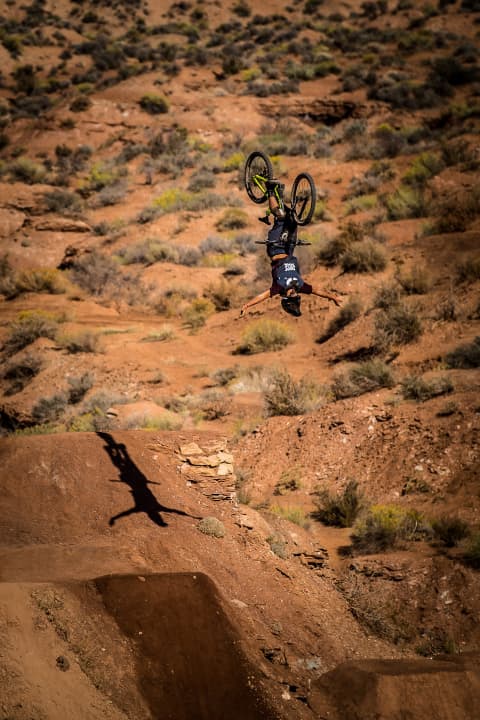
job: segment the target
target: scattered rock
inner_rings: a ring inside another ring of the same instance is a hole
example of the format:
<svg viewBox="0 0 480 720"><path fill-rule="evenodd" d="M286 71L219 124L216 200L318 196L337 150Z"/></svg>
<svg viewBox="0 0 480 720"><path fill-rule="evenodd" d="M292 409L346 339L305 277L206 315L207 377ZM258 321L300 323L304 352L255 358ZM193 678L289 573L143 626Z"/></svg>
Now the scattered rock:
<svg viewBox="0 0 480 720"><path fill-rule="evenodd" d="M64 218L58 218L37 222L34 228L38 231L63 232L72 232L83 233L92 231L91 227L86 223L82 221Z"/></svg>

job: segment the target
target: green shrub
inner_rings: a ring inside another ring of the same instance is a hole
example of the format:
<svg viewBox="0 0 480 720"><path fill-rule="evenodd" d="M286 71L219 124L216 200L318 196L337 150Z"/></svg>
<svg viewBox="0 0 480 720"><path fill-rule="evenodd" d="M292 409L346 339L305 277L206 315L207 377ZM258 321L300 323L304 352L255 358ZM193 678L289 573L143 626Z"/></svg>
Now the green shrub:
<svg viewBox="0 0 480 720"><path fill-rule="evenodd" d="M45 181L47 173L46 169L43 165L36 163L25 157L20 157L9 166L9 172L13 179L29 184L38 184Z"/></svg>
<svg viewBox="0 0 480 720"><path fill-rule="evenodd" d="M452 368L471 369L480 367L480 336L477 336L473 342L459 346L445 356L445 361L448 367Z"/></svg>
<svg viewBox="0 0 480 720"><path fill-rule="evenodd" d="M81 199L77 193L59 189L55 189L55 190L47 192L42 196L47 210L51 212L59 213L63 215L76 215L81 211L82 207Z"/></svg>
<svg viewBox="0 0 480 720"><path fill-rule="evenodd" d="M295 382L286 370L276 370L271 375L268 387L264 392L266 414L270 416L286 415L287 416L303 414L318 408L324 401L324 390L312 380L305 377Z"/></svg>
<svg viewBox="0 0 480 720"><path fill-rule="evenodd" d="M239 304L241 295L238 285L234 285L226 280L222 279L217 282L207 285L204 291L205 297L212 301L217 312L226 311L231 309Z"/></svg>
<svg viewBox="0 0 480 720"><path fill-rule="evenodd" d="M431 524L435 538L437 539L447 547L454 547L462 540L468 537L470 531L467 523L456 516L443 515L437 519L433 520Z"/></svg>
<svg viewBox="0 0 480 720"><path fill-rule="evenodd" d="M377 505L371 507L363 517L359 517L354 526L351 536L353 548L358 552L370 554L384 551L397 545L403 541L414 540L422 530L422 518L415 510L407 510L391 505Z"/></svg>
<svg viewBox="0 0 480 720"><path fill-rule="evenodd" d="M430 152L424 152L417 157L410 166L402 179L405 184L417 187L423 187L431 178L439 173L445 167L441 155Z"/></svg>
<svg viewBox="0 0 480 720"><path fill-rule="evenodd" d="M385 387L390 388L394 386L395 382L391 371L388 365L379 360L368 360L353 366L346 372L341 373L334 377L332 388L332 392L335 399L340 399L357 396L375 390Z"/></svg>
<svg viewBox="0 0 480 720"><path fill-rule="evenodd" d="M300 489L301 487L301 470L296 466L282 472L279 481L275 484L274 491L274 495L278 495L282 496Z"/></svg>
<svg viewBox="0 0 480 720"><path fill-rule="evenodd" d="M414 187L401 186L397 190L382 199L388 212L388 219L393 221L414 218L426 217L429 213L429 207L425 195L422 190Z"/></svg>
<svg viewBox="0 0 480 720"><path fill-rule="evenodd" d="M252 354L264 352L280 350L293 341L293 336L291 331L283 323L272 320L264 319L249 325L243 334L241 344L237 347L235 352L239 354Z"/></svg>
<svg viewBox="0 0 480 720"><path fill-rule="evenodd" d="M410 399L422 402L448 393L453 392L454 388L451 380L446 377L441 377L428 381L418 376L407 376L402 382L401 389L402 395L404 399Z"/></svg>
<svg viewBox="0 0 480 720"><path fill-rule="evenodd" d="M92 100L87 96L81 94L72 101L69 107L71 112L84 112L92 106Z"/></svg>
<svg viewBox="0 0 480 720"><path fill-rule="evenodd" d="M221 538L225 536L225 528L224 523L212 516L201 519L198 524L197 527L201 532L209 536L217 538Z"/></svg>
<svg viewBox="0 0 480 720"><path fill-rule="evenodd" d="M151 114L164 114L168 112L169 108L168 102L165 98L154 93L148 93L143 95L139 101L139 103L142 109Z"/></svg>
<svg viewBox="0 0 480 720"><path fill-rule="evenodd" d="M361 506L361 499L358 493L358 484L355 480L350 480L342 491L332 495L330 491L325 488L315 491L314 503L316 508L311 516L328 526L343 527L351 527L360 512Z"/></svg>
<svg viewBox="0 0 480 720"><path fill-rule="evenodd" d="M273 514L292 523L304 528L308 528L310 524L309 519L307 518L303 509L299 507L289 506L282 506L274 504L269 509Z"/></svg>
<svg viewBox="0 0 480 720"><path fill-rule="evenodd" d="M381 352L389 350L393 346L407 344L417 339L422 334L422 325L415 311L402 304L392 306L386 310L381 310L377 316L375 321L374 344Z"/></svg>
<svg viewBox="0 0 480 720"><path fill-rule="evenodd" d="M170 340L172 340L175 336L174 330L172 326L167 324L163 324L159 330L150 333L142 339L142 342L164 342Z"/></svg>

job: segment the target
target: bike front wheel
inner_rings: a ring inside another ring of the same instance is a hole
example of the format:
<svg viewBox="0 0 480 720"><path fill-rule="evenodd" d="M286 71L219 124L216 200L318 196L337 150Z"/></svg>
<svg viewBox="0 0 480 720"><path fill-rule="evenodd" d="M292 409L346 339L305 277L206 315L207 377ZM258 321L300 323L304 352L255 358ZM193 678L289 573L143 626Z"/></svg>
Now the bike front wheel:
<svg viewBox="0 0 480 720"><path fill-rule="evenodd" d="M315 211L316 203L316 189L314 181L312 177L309 173L300 173L294 180L292 187L291 198L291 205L293 216L298 225L303 226L307 225L312 219Z"/></svg>
<svg viewBox="0 0 480 720"><path fill-rule="evenodd" d="M255 203L260 204L266 201L268 197L266 182L273 178L273 169L271 161L266 154L260 151L254 151L248 156L245 164L244 177L245 188L250 199Z"/></svg>

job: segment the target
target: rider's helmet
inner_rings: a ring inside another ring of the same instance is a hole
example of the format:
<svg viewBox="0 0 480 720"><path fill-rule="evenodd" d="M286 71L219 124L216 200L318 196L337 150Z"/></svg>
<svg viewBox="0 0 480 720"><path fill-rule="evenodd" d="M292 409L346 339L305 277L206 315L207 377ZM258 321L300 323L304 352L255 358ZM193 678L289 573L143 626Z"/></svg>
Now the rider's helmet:
<svg viewBox="0 0 480 720"><path fill-rule="evenodd" d="M290 296L282 297L281 302L282 309L286 312L296 317L301 316L301 299L300 295Z"/></svg>

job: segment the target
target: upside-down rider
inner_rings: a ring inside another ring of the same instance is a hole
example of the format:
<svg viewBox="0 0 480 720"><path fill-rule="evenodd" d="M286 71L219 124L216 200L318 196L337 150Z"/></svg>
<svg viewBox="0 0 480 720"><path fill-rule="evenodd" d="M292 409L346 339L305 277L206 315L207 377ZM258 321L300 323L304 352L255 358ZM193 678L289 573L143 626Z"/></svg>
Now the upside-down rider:
<svg viewBox="0 0 480 720"><path fill-rule="evenodd" d="M275 194L275 190L282 195L284 187L276 180L270 180L266 182L270 209L265 218L259 219L269 225L269 213L273 215L274 220L273 227L269 230L266 243L267 253L271 261L272 281L271 287L244 304L241 309L241 317L251 307L275 295L280 295L283 310L297 317L301 315L301 299L300 294L313 294L333 302L338 306L342 303L339 298L305 281L301 276L298 260L293 254L297 239L297 224L289 208L282 209L279 205Z"/></svg>

